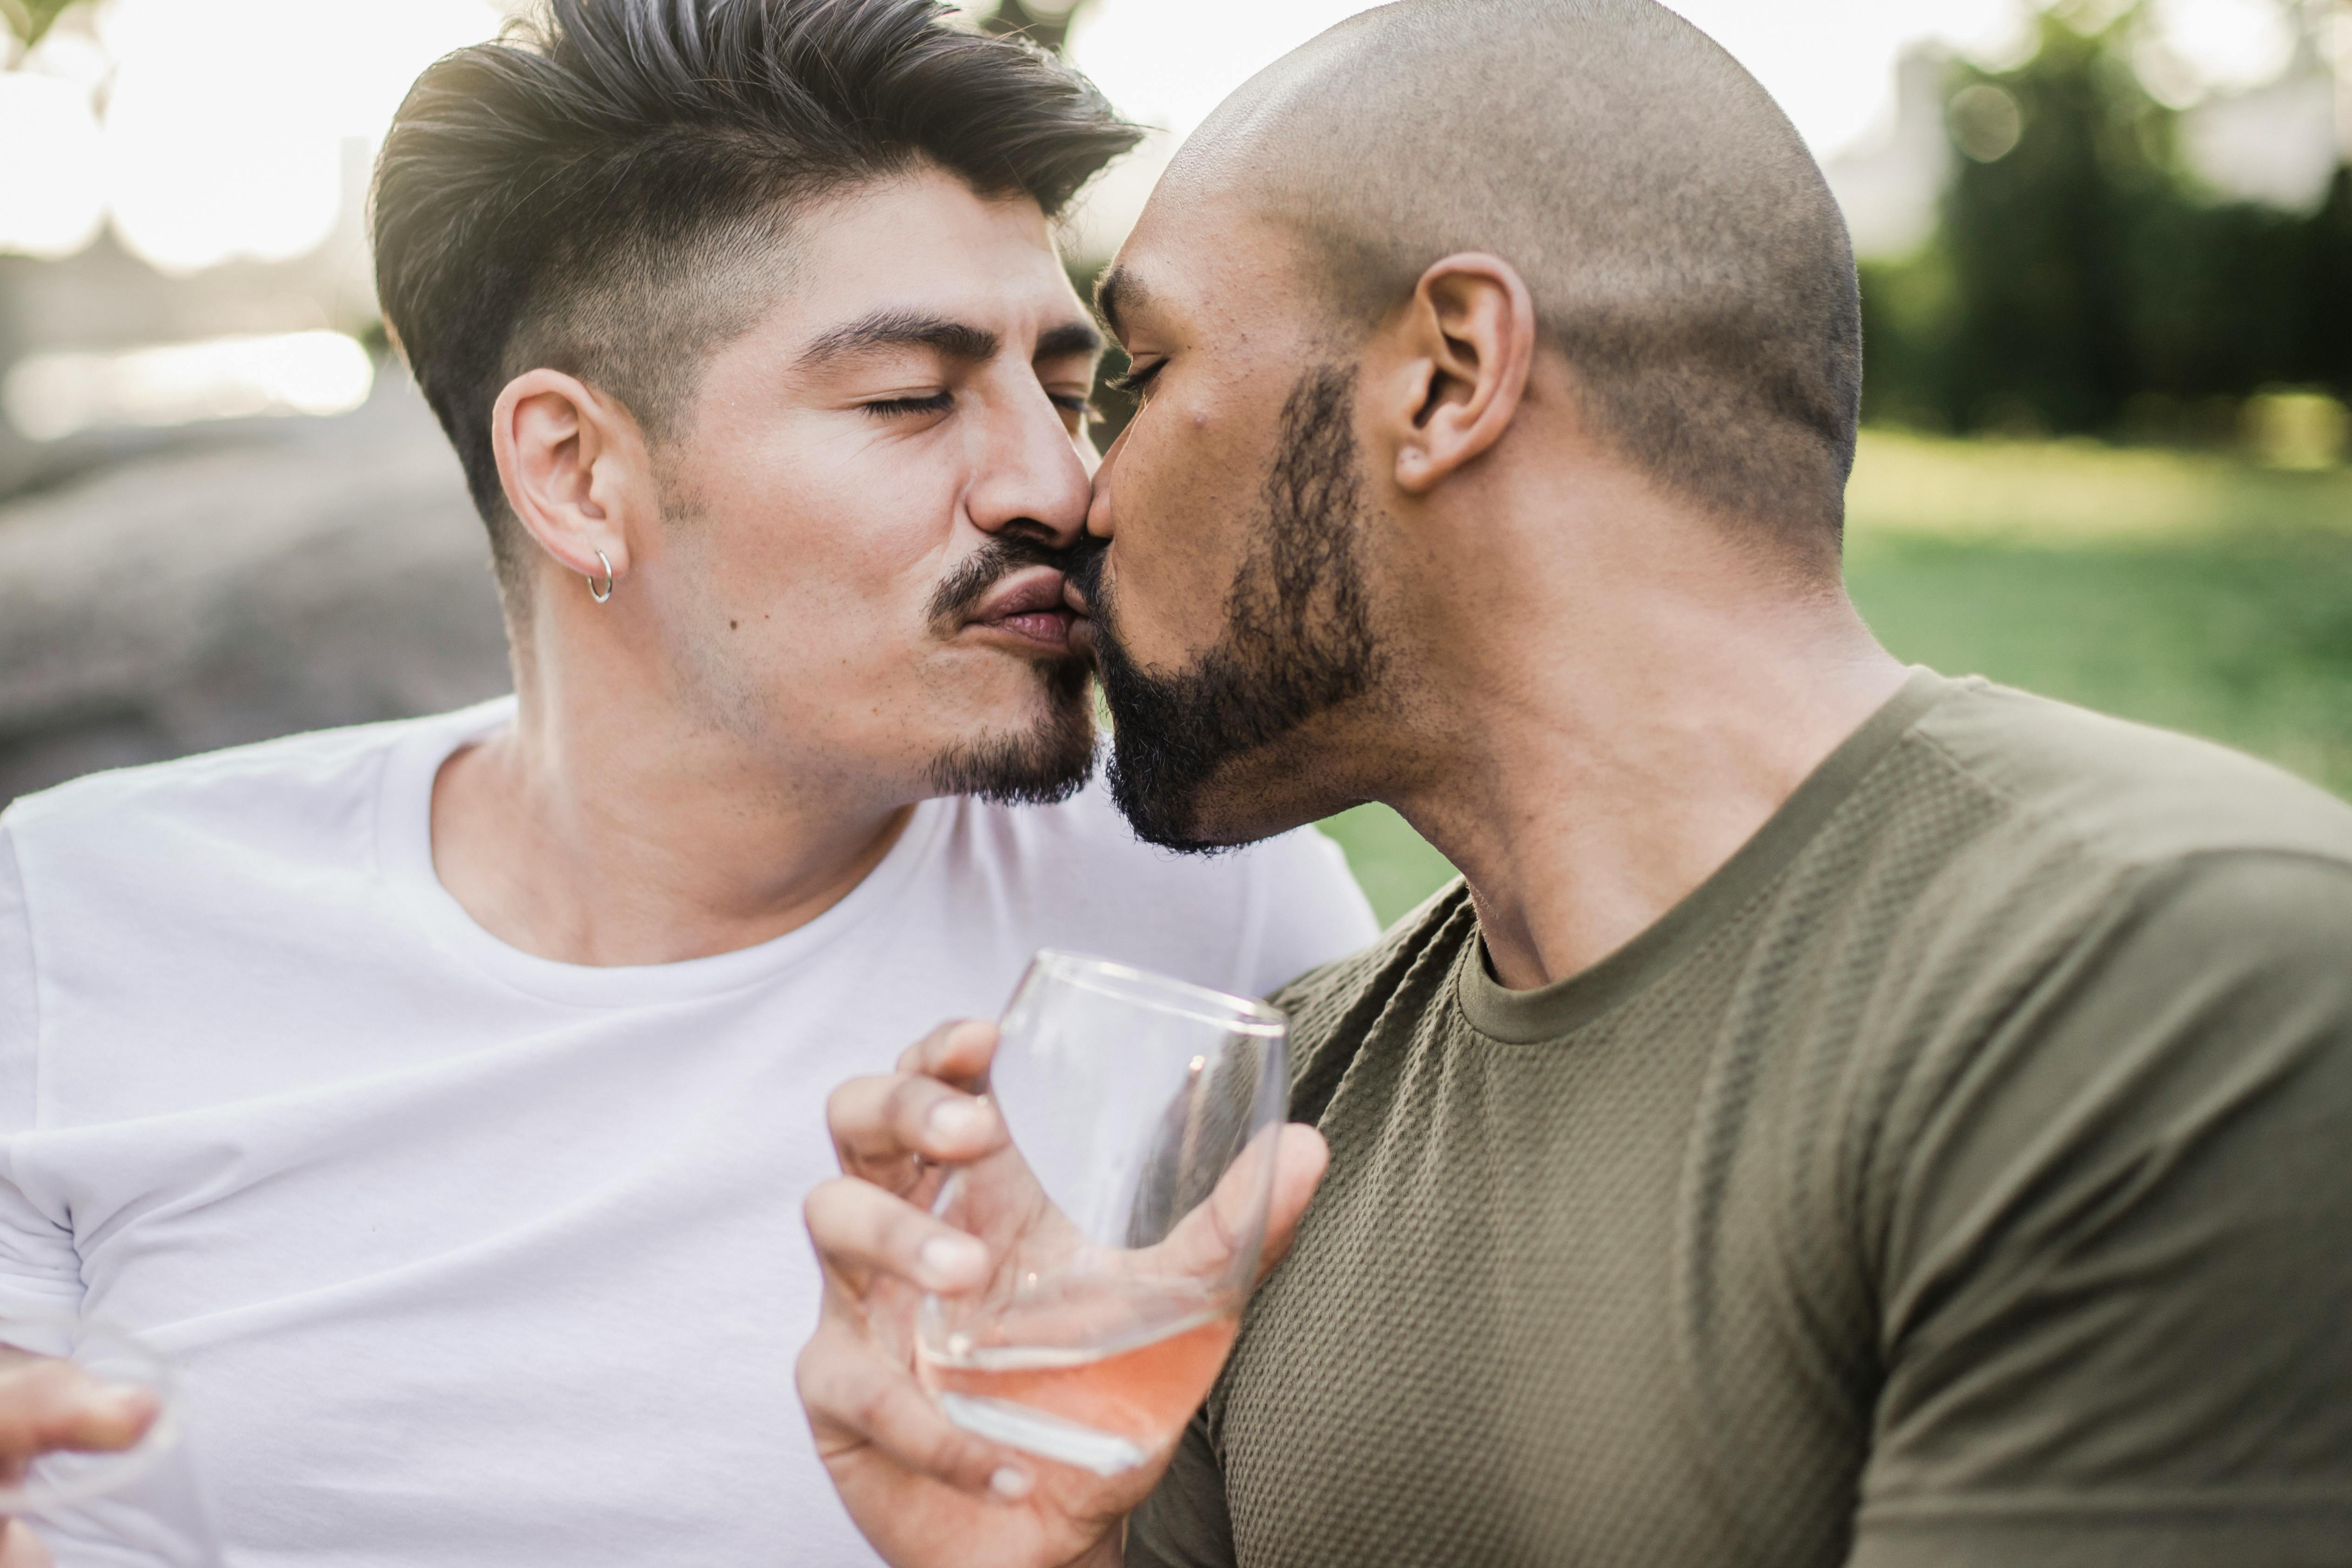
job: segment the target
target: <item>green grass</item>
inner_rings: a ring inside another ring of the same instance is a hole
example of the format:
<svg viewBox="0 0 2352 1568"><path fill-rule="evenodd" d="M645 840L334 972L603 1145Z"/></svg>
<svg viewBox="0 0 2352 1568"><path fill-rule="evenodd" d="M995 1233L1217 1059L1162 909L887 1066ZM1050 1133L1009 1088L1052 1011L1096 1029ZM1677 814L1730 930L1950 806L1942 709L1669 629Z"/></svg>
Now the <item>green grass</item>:
<svg viewBox="0 0 2352 1568"><path fill-rule="evenodd" d="M1339 844L1383 927L1392 922L1455 875L1454 868L1392 810L1383 805L1367 805L1325 820L1318 826Z"/></svg>
<svg viewBox="0 0 2352 1568"><path fill-rule="evenodd" d="M2352 473L2275 473L2221 457L2058 444L1966 443L1873 433L1867 439L1849 497L1848 582L1854 600L1881 637L1897 655L1953 673L1972 673L2134 719L2201 734L2267 757L2340 793L2352 795Z"/></svg>
<svg viewBox="0 0 2352 1568"><path fill-rule="evenodd" d="M2205 735L2263 756L2352 797L2352 471L2305 474L2270 471L2222 457L2060 443L1966 442L1871 431L1865 435L1849 499L1848 584L1865 618L1896 656L1954 674L1972 673L2120 715ZM1328 821L1384 922L1412 908L1452 874L1445 862L1391 812L1367 806Z"/></svg>

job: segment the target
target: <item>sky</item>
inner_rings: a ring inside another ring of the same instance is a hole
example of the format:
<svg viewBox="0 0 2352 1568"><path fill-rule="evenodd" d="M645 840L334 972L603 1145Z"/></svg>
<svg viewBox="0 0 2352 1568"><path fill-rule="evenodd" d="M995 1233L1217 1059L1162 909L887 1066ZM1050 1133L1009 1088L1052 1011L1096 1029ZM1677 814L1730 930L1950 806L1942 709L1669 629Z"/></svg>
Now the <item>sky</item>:
<svg viewBox="0 0 2352 1568"><path fill-rule="evenodd" d="M494 33L504 7L495 0L110 0L64 24L19 69L0 75L0 146L41 148L40 158L0 157L0 249L54 256L78 251L110 220L128 247L167 270L189 273L238 257L281 260L315 249L334 228L340 205L410 81L436 56ZM1869 139L1890 113L1894 65L1906 45L1932 37L1990 62L2015 57L2026 37L2022 0L1680 0L1675 6L1718 39L1777 96L1818 154L1827 157ZM1097 0L1073 34L1072 54L1129 117L1166 129L1160 155L1255 70L1357 9L1358 0ZM2156 0L2193 85L2247 85L2277 71L2289 44L2267 0ZM1096 228L1115 228L1139 205L1156 161L1149 156L1109 182L1096 207Z"/></svg>
<svg viewBox="0 0 2352 1568"><path fill-rule="evenodd" d="M1776 94L1817 153L1833 152L1863 134L1890 92L1893 64L1904 43L1923 37L1938 37L1990 55L2012 50L2022 31L2017 0L1684 0L1673 6L1717 39ZM1356 0L1108 0L1097 10L1081 17L1072 40L1072 56L1128 114L1182 134L1196 126L1215 104L1263 65L1366 5Z"/></svg>
<svg viewBox="0 0 2352 1568"><path fill-rule="evenodd" d="M1666 0L1669 5L1721 43L1775 95L1819 156L1831 156L1867 136L1891 108L1894 67L1906 46L1932 38L1989 63L2012 63L2031 39L2023 0ZM1129 115L1182 134L1194 127L1220 100L1263 65L1366 5L1359 0L1104 0L1078 19L1071 54ZM2210 85L2242 86L2266 79L2284 65L2292 42L2270 0L2156 0L2163 26Z"/></svg>

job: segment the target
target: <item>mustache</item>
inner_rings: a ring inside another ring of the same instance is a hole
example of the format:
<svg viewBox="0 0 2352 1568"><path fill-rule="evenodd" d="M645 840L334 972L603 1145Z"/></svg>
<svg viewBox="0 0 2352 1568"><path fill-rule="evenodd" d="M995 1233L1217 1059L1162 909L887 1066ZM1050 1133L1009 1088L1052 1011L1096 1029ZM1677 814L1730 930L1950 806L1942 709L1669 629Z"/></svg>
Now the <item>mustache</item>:
<svg viewBox="0 0 2352 1568"><path fill-rule="evenodd" d="M1100 596L1100 577L1110 540L1082 532L1076 542L1065 554L1064 571L1087 605L1089 617L1093 619Z"/></svg>
<svg viewBox="0 0 2352 1568"><path fill-rule="evenodd" d="M933 625L950 626L959 623L995 584L1013 573L1034 566L1048 566L1069 574L1079 551L1058 549L1027 536L994 536L955 567L937 585L927 610Z"/></svg>

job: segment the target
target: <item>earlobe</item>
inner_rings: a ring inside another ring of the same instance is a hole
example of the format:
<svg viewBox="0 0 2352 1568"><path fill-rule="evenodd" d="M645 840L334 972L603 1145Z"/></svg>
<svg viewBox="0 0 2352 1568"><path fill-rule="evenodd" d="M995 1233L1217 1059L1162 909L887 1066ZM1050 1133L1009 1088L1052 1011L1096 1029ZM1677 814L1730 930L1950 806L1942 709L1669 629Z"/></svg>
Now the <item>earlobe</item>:
<svg viewBox="0 0 2352 1568"><path fill-rule="evenodd" d="M1390 396L1390 406L1402 417L1397 420L1393 478L1399 488L1412 495L1424 492L1432 482L1428 427L1444 394L1444 377L1436 360L1424 352L1407 361ZM1413 345L1425 350L1425 342Z"/></svg>

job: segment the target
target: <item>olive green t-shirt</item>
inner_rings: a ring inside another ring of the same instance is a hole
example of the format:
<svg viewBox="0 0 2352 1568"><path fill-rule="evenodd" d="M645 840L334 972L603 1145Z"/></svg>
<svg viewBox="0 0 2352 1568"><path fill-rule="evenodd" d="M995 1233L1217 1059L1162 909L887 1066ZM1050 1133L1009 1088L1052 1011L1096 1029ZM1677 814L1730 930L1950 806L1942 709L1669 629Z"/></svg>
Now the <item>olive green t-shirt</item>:
<svg viewBox="0 0 2352 1568"><path fill-rule="evenodd" d="M1129 1563L1299 1568L2077 1568L2352 1563L2352 807L2239 754L1986 684L1917 672L1706 885L1605 962L1541 992L1508 992L1493 980L1458 884L1359 956L1306 976L1279 997L1295 1020L1295 1112L1325 1131L1334 1160L1291 1254L1254 1301L1229 1367L1129 1531Z"/></svg>

